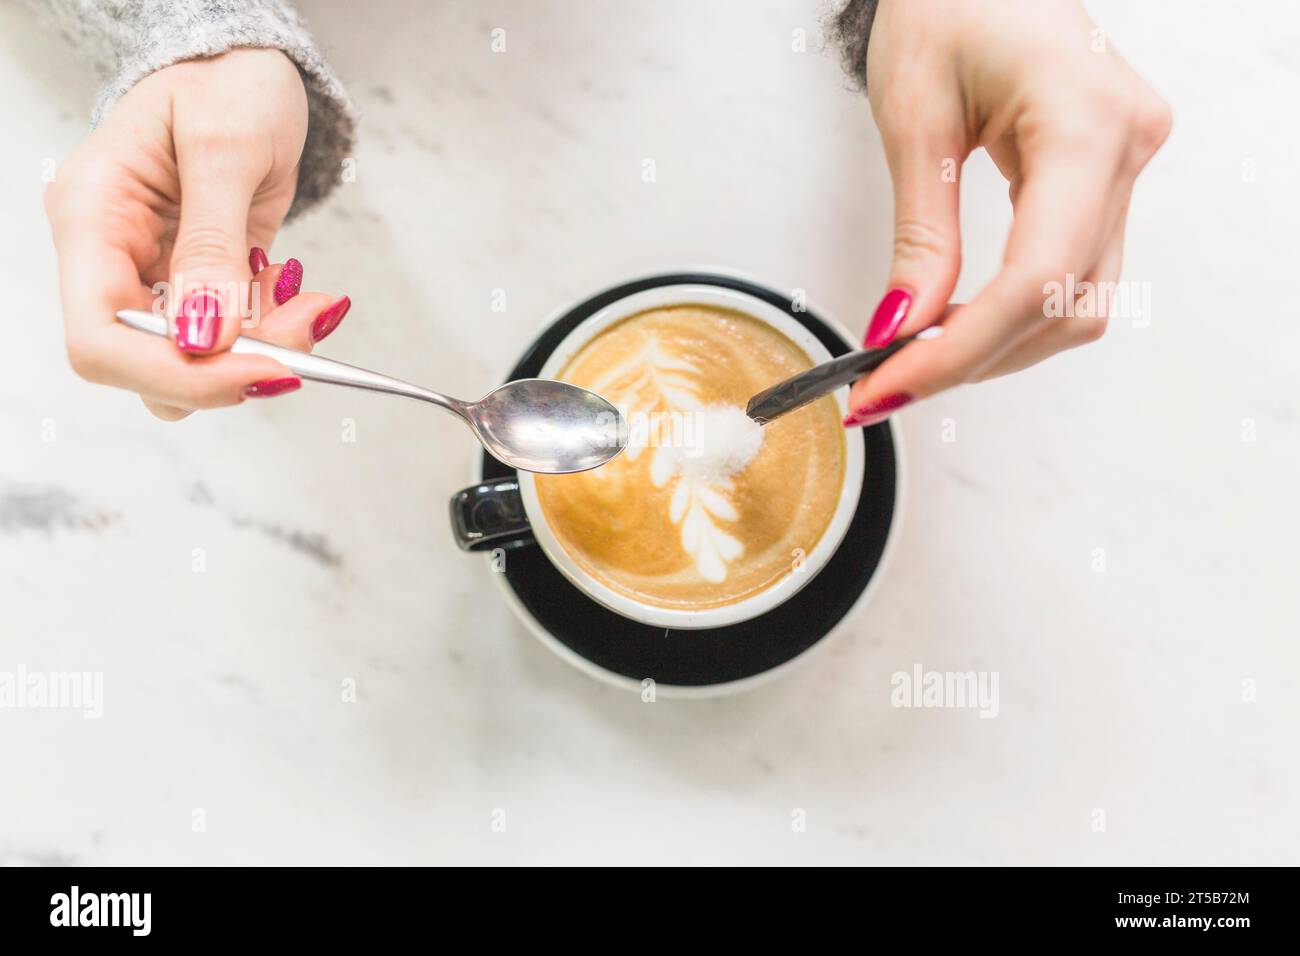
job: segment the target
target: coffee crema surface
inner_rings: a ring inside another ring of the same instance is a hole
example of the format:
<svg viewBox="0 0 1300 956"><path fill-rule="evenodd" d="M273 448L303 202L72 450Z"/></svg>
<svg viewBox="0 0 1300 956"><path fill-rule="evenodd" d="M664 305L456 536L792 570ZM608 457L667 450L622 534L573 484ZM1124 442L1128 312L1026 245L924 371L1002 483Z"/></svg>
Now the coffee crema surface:
<svg viewBox="0 0 1300 956"><path fill-rule="evenodd" d="M794 342L770 326L744 314L710 306L685 304L639 312L600 332L571 359L557 377L600 393L623 411L629 420L629 445L619 457L592 471L568 475L538 475L534 484L547 522L565 552L586 572L610 588L642 603L668 608L699 609L734 603L767 589L795 569L820 541L836 511L843 480L847 447L836 401L828 396L760 428L742 413L751 395L812 366L810 359Z"/></svg>

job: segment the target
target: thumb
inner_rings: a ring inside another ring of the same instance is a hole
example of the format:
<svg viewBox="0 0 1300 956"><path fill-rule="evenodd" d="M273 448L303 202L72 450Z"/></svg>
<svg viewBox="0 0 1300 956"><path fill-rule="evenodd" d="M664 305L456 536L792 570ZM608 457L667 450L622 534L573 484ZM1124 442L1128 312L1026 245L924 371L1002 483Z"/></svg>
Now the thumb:
<svg viewBox="0 0 1300 956"><path fill-rule="evenodd" d="M864 347L877 348L887 345L904 329L913 333L941 319L961 270L961 249L959 222L959 172L963 156L918 141L890 151L889 160L895 195L894 248L888 290L874 312L864 342Z"/></svg>
<svg viewBox="0 0 1300 956"><path fill-rule="evenodd" d="M250 272L246 234L247 218L252 199L260 179L233 148L203 149L188 157L179 151L181 208L178 232L171 256L172 309L176 325L176 344L182 351L201 354L224 350L232 344L255 297L249 295Z"/></svg>

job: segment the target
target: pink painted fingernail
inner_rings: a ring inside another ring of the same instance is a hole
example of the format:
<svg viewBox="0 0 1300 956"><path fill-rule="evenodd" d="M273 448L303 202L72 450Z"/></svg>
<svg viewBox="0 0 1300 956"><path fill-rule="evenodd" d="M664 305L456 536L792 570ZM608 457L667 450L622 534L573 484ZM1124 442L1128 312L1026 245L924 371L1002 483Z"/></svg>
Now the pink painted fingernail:
<svg viewBox="0 0 1300 956"><path fill-rule="evenodd" d="M311 329L312 342L317 343L323 340L335 330L349 311L351 304L349 297L343 296L324 309L313 322Z"/></svg>
<svg viewBox="0 0 1300 956"><path fill-rule="evenodd" d="M284 264L279 275L274 291L274 298L277 304L283 304L300 292L303 276L303 267L299 260L290 257Z"/></svg>
<svg viewBox="0 0 1300 956"><path fill-rule="evenodd" d="M885 420L893 412L909 403L913 400L912 396L905 393L897 393L889 395L867 404L858 409L843 420L844 427L848 428L873 425Z"/></svg>
<svg viewBox="0 0 1300 956"><path fill-rule="evenodd" d="M252 247L249 256L249 262L252 273L256 275L269 266L270 262L268 255L261 247Z"/></svg>
<svg viewBox="0 0 1300 956"><path fill-rule="evenodd" d="M181 351L209 351L215 347L221 327L220 300L211 292L201 291L190 295L183 302L177 318L176 344Z"/></svg>
<svg viewBox="0 0 1300 956"><path fill-rule="evenodd" d="M243 389L244 396L258 398L269 398L301 389L302 380L295 376L290 376L274 379L263 380L252 384Z"/></svg>
<svg viewBox="0 0 1300 956"><path fill-rule="evenodd" d="M864 340L864 348L882 348L892 341L905 318L912 302L912 295L904 289L896 288L891 290L883 297L873 315Z"/></svg>

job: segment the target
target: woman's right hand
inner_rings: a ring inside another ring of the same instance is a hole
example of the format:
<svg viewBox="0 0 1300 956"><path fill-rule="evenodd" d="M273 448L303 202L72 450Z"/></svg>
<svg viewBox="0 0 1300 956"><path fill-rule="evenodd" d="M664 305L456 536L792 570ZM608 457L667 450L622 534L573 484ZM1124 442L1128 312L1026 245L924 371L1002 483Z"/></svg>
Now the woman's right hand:
<svg viewBox="0 0 1300 956"><path fill-rule="evenodd" d="M126 93L100 125L64 163L46 193L46 208L57 252L68 355L75 371L86 380L136 391L157 416L173 421L196 409L215 408L295 389L301 383L288 369L268 357L228 353L229 346L240 333L305 350L336 327L350 303L318 293L299 293L303 272L296 260L270 266L264 254L292 203L307 126L307 98L296 66L279 50L239 49L211 58L175 64L150 75ZM114 320L118 310L158 308L175 318L176 340L166 341L127 328Z"/></svg>
<svg viewBox="0 0 1300 956"><path fill-rule="evenodd" d="M943 335L910 345L853 386L848 426L875 424L912 400L927 398L951 387L1017 371L1061 351L1095 340L1106 329L1110 297L1120 276L1127 213L1135 180L1169 134L1172 115L1163 100L1120 58L1077 0L880 0L866 53L868 88L895 188L894 254L888 288L871 321L864 345L877 348L943 321ZM1013 219L1000 270L967 305L949 305L961 267L958 173L968 154L982 146L1010 184ZM1053 289L1098 293L1061 314L1054 307Z"/></svg>

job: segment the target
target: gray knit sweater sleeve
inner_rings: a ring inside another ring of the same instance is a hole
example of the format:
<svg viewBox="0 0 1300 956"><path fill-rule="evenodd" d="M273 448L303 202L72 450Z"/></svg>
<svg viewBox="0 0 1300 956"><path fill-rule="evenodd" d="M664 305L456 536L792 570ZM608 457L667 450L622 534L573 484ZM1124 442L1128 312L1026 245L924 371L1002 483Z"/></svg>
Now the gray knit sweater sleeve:
<svg viewBox="0 0 1300 956"><path fill-rule="evenodd" d="M296 63L303 78L309 104L309 125L291 217L322 200L338 183L343 159L351 153L357 116L345 90L320 53L297 12L285 0L27 0L39 17L59 29L109 80L96 101L92 121L95 126L134 84L156 70L183 60L216 55L238 47L276 48L283 51Z"/></svg>
<svg viewBox="0 0 1300 956"><path fill-rule="evenodd" d="M841 50L844 69L862 89L866 89L866 70L868 43L879 0L849 0L835 16L832 22L832 32Z"/></svg>

